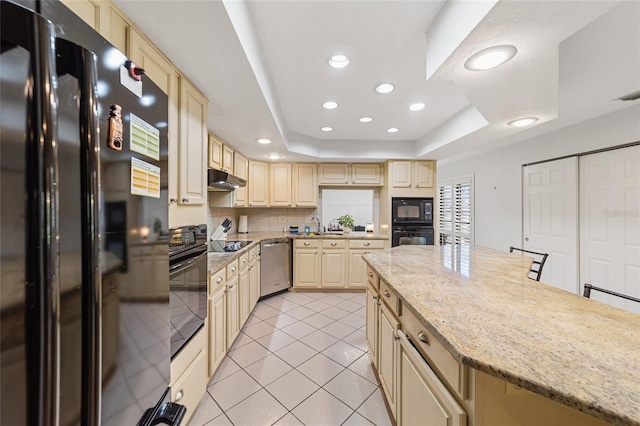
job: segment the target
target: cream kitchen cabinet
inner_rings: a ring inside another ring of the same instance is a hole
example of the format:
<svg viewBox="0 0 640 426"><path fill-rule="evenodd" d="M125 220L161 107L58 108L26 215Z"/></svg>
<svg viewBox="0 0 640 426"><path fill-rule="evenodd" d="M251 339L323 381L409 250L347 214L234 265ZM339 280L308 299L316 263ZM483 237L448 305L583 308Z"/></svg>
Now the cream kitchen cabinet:
<svg viewBox="0 0 640 426"><path fill-rule="evenodd" d="M382 173L382 168L380 164L376 163L361 163L357 164L351 164L351 183L354 185L379 186L383 184Z"/></svg>
<svg viewBox="0 0 640 426"><path fill-rule="evenodd" d="M350 181L350 165L347 163L321 163L319 166L319 185L347 185Z"/></svg>
<svg viewBox="0 0 640 426"><path fill-rule="evenodd" d="M435 163L432 161L390 161L390 183L392 188L434 188L434 173Z"/></svg>
<svg viewBox="0 0 640 426"><path fill-rule="evenodd" d="M205 205L207 197L206 154L206 144L207 138L206 125L208 100L185 78L181 76L180 83L180 132L179 155L179 190L178 203L184 205Z"/></svg>
<svg viewBox="0 0 640 426"><path fill-rule="evenodd" d="M319 287L321 274L320 253L320 240L316 239L294 239L294 259L293 268L294 272L293 285L294 288L315 288Z"/></svg>
<svg viewBox="0 0 640 426"><path fill-rule="evenodd" d="M241 328L240 324L239 299L239 282L238 275L236 275L228 281L227 287L226 314L227 312L226 321L227 325L226 336L226 349L229 349L239 334Z"/></svg>
<svg viewBox="0 0 640 426"><path fill-rule="evenodd" d="M124 299L134 300L139 299L155 300L167 299L169 295L165 280L161 279L164 270L166 279L166 273L169 269L168 248L167 242L159 244L151 244L132 245L129 250L129 256L133 259L127 272L122 274L121 279L123 284L120 290L120 296Z"/></svg>
<svg viewBox="0 0 640 426"><path fill-rule="evenodd" d="M269 164L267 163L249 160L248 166L249 164L248 193L248 205L251 207L265 207L269 206Z"/></svg>
<svg viewBox="0 0 640 426"><path fill-rule="evenodd" d="M210 378L212 376L226 354L227 344L226 338L227 316L227 306L226 269L222 268L209 277L208 304L208 312L207 317L209 334L208 339L208 372Z"/></svg>
<svg viewBox="0 0 640 426"><path fill-rule="evenodd" d="M110 1L86 0L62 0L62 3L70 9L84 21L99 33L124 54L128 54L128 35L130 28L130 24L124 16Z"/></svg>
<svg viewBox="0 0 640 426"><path fill-rule="evenodd" d="M349 258L347 248L347 240L322 239L321 242L322 253L321 260L321 287L325 288L330 287L344 288L347 287L348 271L349 266L348 264Z"/></svg>
<svg viewBox="0 0 640 426"><path fill-rule="evenodd" d="M349 240L348 287L356 289L365 289L367 282L367 276L366 265L362 257L369 252L377 250L382 250L384 247L384 240L372 240L368 241L364 240Z"/></svg>
<svg viewBox="0 0 640 426"><path fill-rule="evenodd" d="M237 152L235 152L234 157L234 168L233 166L234 174L238 177L247 180L248 178L248 162L246 158ZM238 188L233 191L234 201L234 207L245 207L247 204L247 186Z"/></svg>
<svg viewBox="0 0 640 426"><path fill-rule="evenodd" d="M248 267L249 267L249 251L242 251L238 259L240 267L238 284L239 286L239 322L241 327L248 318L251 310L250 301L250 275Z"/></svg>
<svg viewBox="0 0 640 426"><path fill-rule="evenodd" d="M377 367L378 341L379 315L379 297L377 288L377 284L374 286L369 283L366 288L366 305L365 309L366 313L366 324L365 333L366 339L371 355L372 361L375 367Z"/></svg>
<svg viewBox="0 0 640 426"><path fill-rule="evenodd" d="M318 192L317 165L312 163L297 163L293 165L293 205L296 207L317 207Z"/></svg>
<svg viewBox="0 0 640 426"><path fill-rule="evenodd" d="M352 164L346 163L321 163L319 166L319 184L325 186L381 186L383 183L383 171L381 165L377 163L356 163Z"/></svg>
<svg viewBox="0 0 640 426"><path fill-rule="evenodd" d="M395 418L396 415L397 389L396 379L399 351L399 345L396 338L396 332L399 328L399 322L389 308L385 303L378 303L378 343L377 366L379 379L391 411Z"/></svg>
<svg viewBox="0 0 640 426"><path fill-rule="evenodd" d="M250 310L253 310L257 303L260 297L260 266L259 249L259 245L255 245L249 252L249 290Z"/></svg>
<svg viewBox="0 0 640 426"><path fill-rule="evenodd" d="M234 167L234 150L224 144L222 154L222 164L223 170L231 174L235 174Z"/></svg>
<svg viewBox="0 0 640 426"><path fill-rule="evenodd" d="M437 426L465 426L467 418L464 410L457 402L437 376L402 332L398 332L399 346L397 405L397 425L416 425L427 424Z"/></svg>
<svg viewBox="0 0 640 426"><path fill-rule="evenodd" d="M221 170L223 167L223 142L213 135L209 133L208 138L208 167Z"/></svg>
<svg viewBox="0 0 640 426"><path fill-rule="evenodd" d="M289 163L272 163L270 166L270 196L269 205L276 207L292 207L292 165Z"/></svg>

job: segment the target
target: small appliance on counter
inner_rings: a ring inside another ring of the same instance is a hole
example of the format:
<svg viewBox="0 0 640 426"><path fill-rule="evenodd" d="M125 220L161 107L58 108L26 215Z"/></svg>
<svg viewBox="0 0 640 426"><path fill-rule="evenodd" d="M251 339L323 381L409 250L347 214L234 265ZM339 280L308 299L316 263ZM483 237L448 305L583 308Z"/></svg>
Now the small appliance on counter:
<svg viewBox="0 0 640 426"><path fill-rule="evenodd" d="M238 233L248 233L248 219L246 215L241 215L240 217L239 215L238 228Z"/></svg>
<svg viewBox="0 0 640 426"><path fill-rule="evenodd" d="M231 227L233 222L229 219L225 217L225 220L215 229L210 238L210 240L214 241L219 240L226 240L227 233Z"/></svg>

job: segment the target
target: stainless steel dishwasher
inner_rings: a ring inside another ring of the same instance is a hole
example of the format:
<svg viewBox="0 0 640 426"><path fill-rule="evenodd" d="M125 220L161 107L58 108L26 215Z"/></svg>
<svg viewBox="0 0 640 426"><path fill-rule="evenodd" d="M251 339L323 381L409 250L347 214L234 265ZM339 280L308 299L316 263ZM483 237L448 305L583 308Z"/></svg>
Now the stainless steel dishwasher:
<svg viewBox="0 0 640 426"><path fill-rule="evenodd" d="M261 264L261 272L260 276L261 282L261 288L260 297L266 296L289 289L292 284L292 270L291 266L292 262L291 241L287 238L279 238L275 239L265 240L261 242L260 260Z"/></svg>

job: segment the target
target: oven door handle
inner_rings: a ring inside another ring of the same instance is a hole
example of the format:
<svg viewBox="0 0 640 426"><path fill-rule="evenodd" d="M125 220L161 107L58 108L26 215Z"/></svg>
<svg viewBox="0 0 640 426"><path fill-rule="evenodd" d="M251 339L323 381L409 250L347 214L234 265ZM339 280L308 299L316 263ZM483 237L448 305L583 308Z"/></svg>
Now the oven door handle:
<svg viewBox="0 0 640 426"><path fill-rule="evenodd" d="M194 258L186 262L182 262L176 265L170 267L170 275L173 275L183 271L187 269L200 260L205 256L207 256L208 252L206 251Z"/></svg>

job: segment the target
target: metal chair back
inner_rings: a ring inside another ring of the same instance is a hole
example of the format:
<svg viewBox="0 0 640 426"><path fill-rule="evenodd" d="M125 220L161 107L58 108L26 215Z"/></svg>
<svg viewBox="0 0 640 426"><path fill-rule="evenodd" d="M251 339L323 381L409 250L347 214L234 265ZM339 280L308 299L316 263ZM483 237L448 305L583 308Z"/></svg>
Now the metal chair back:
<svg viewBox="0 0 640 426"><path fill-rule="evenodd" d="M542 273L543 268L548 256L548 253L544 253L527 250L510 246L510 252L518 251L524 253L534 255L534 260L531 266L528 276L531 280L539 281Z"/></svg>

